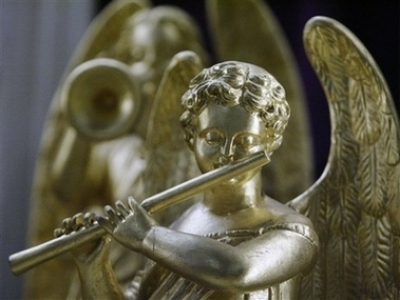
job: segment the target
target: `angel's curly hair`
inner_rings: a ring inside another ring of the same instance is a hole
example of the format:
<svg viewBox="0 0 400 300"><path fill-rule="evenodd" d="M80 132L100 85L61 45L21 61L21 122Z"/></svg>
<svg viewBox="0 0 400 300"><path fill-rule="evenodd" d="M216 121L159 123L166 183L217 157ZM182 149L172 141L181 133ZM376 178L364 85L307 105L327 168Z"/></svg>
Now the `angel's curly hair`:
<svg viewBox="0 0 400 300"><path fill-rule="evenodd" d="M233 61L229 61L215 65L207 69L205 69L193 79L190 84L189 89L182 97L182 104L185 110L180 119L185 132L185 139L191 149L193 148L193 139L196 129L196 120L198 115L207 107L209 103L215 103L227 107L233 107L239 105L245 108L249 113L258 115L265 125L266 135L266 151L270 154L278 148L282 141L282 135L288 121L290 113L289 107L285 97L285 92L283 88L272 75L263 69L254 65L246 63Z"/></svg>

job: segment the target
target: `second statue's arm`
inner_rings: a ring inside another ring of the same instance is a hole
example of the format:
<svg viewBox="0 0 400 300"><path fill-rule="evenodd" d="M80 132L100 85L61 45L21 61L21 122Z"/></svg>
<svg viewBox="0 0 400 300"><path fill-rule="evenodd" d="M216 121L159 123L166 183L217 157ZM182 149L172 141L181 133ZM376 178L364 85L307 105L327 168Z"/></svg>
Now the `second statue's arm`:
<svg viewBox="0 0 400 300"><path fill-rule="evenodd" d="M119 285L109 258L110 250L110 242L111 240L109 236L105 236L79 247L74 248L71 252L77 267L79 276L81 283L81 297L86 300L93 299L125 299ZM71 218L63 219L62 226L54 231L56 237L72 234L76 231L83 230L92 226L95 220L95 213L87 213L85 214L79 213Z"/></svg>
<svg viewBox="0 0 400 300"><path fill-rule="evenodd" d="M110 219L99 217L98 221L118 242L135 251L139 252L168 269L203 286L216 290L226 290L239 293L262 289L275 284L283 282L301 273L305 273L314 265L317 255L317 246L302 235L294 231L282 229L271 230L250 241L241 244L235 247L204 237L183 233L159 226L150 217L134 200L130 198L131 209L127 209L121 202L117 202L117 212L110 207L105 208Z"/></svg>

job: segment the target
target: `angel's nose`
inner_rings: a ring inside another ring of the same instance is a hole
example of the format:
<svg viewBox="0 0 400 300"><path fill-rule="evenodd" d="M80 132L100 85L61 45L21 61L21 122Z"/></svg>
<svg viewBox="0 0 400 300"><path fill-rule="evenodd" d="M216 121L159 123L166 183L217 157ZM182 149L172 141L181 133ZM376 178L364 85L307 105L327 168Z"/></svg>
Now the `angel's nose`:
<svg viewBox="0 0 400 300"><path fill-rule="evenodd" d="M233 156L229 156L221 155L218 159L218 164L221 165L226 165L231 162L233 161Z"/></svg>
<svg viewBox="0 0 400 300"><path fill-rule="evenodd" d="M228 157L233 157L233 149L234 151L233 147L232 142L231 140L227 140L223 148L222 147L222 152L223 156Z"/></svg>

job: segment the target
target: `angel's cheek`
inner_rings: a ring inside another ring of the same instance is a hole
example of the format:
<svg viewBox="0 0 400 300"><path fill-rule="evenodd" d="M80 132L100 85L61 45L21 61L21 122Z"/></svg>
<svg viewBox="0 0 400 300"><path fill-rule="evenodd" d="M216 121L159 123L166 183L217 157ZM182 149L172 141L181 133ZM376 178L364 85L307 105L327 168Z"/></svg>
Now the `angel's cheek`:
<svg viewBox="0 0 400 300"><path fill-rule="evenodd" d="M196 160L196 161L201 172L204 173L208 172L214 169L217 164L218 164L219 158L221 151L219 147L214 147L207 144L204 140L200 139L196 139L194 145L194 152Z"/></svg>

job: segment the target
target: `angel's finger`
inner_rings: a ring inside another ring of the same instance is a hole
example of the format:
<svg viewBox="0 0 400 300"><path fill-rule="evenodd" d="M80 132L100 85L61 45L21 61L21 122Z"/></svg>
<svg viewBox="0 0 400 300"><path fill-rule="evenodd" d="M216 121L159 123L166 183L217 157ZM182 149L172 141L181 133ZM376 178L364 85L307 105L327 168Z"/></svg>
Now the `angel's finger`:
<svg viewBox="0 0 400 300"><path fill-rule="evenodd" d="M72 218L67 218L62 221L62 226L64 229L64 233L68 233L72 231L72 222L73 224Z"/></svg>
<svg viewBox="0 0 400 300"><path fill-rule="evenodd" d="M101 216L96 216L96 220L108 233L113 234L115 226L114 225L110 220Z"/></svg>
<svg viewBox="0 0 400 300"><path fill-rule="evenodd" d="M129 205L132 211L134 212L138 209L139 205L133 197L129 197L128 200Z"/></svg>
<svg viewBox="0 0 400 300"><path fill-rule="evenodd" d="M124 204L119 200L117 201L116 202L116 207L117 207L119 212L122 216L122 217L126 218L130 213L130 212Z"/></svg>
<svg viewBox="0 0 400 300"><path fill-rule="evenodd" d="M80 228L84 225L84 217L82 213L77 213L79 214L74 215L72 219L72 226L74 230L76 230Z"/></svg>
<svg viewBox="0 0 400 300"><path fill-rule="evenodd" d="M122 219L121 218L114 210L111 206L107 205L104 208L104 209L110 220L117 224L121 223Z"/></svg>
<svg viewBox="0 0 400 300"><path fill-rule="evenodd" d="M65 231L63 228L56 228L54 231L54 236L57 238L63 235L64 235Z"/></svg>
<svg viewBox="0 0 400 300"><path fill-rule="evenodd" d="M92 212L87 212L84 216L84 222L85 226L90 225L94 223L96 219L96 214Z"/></svg>

